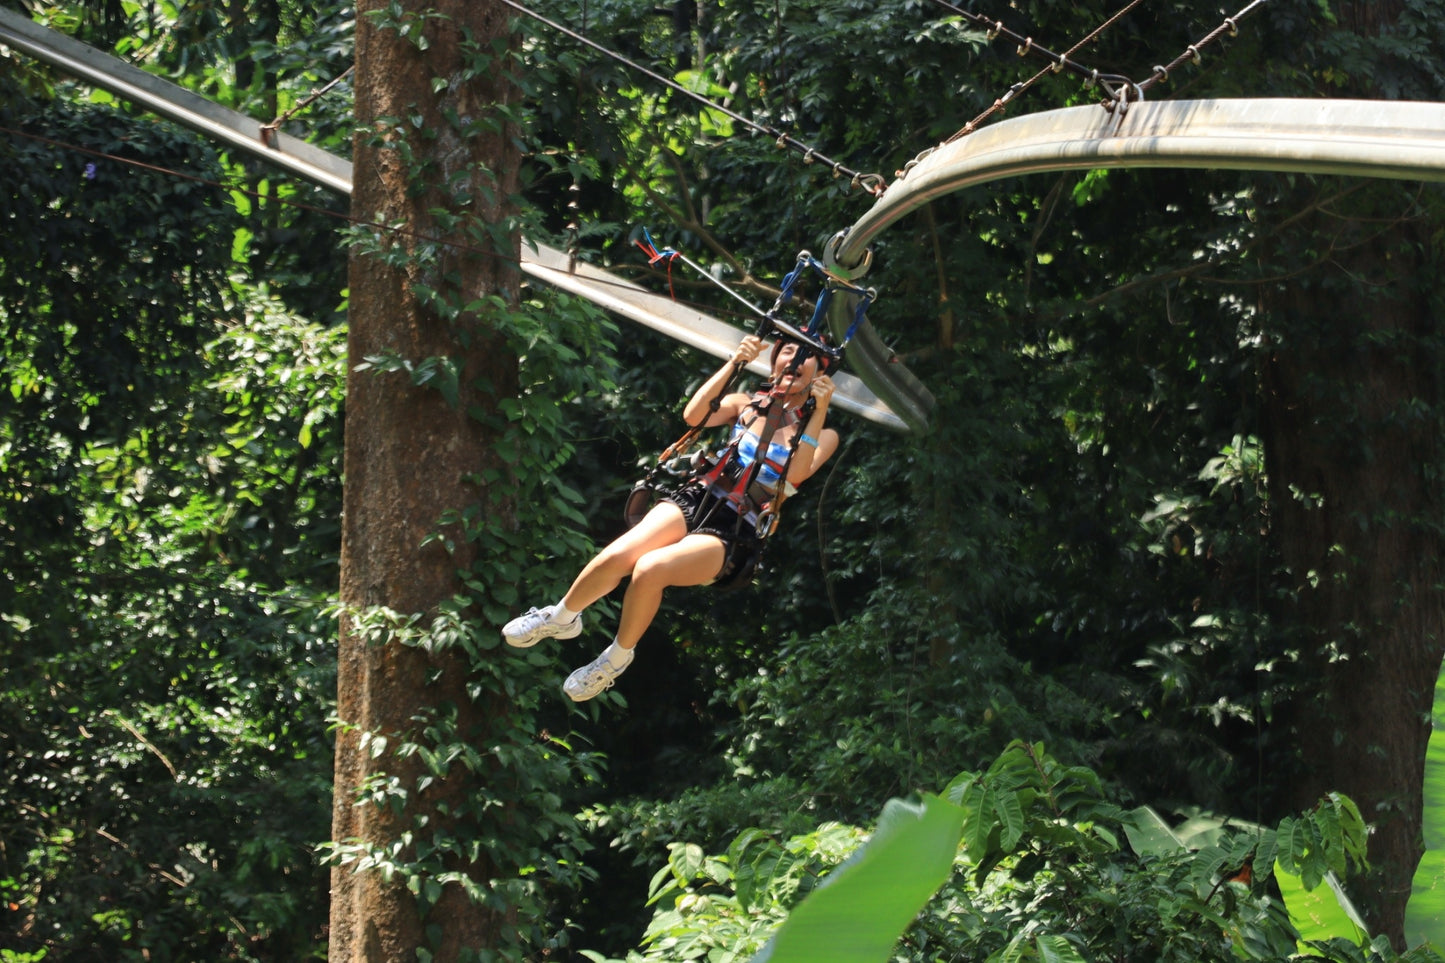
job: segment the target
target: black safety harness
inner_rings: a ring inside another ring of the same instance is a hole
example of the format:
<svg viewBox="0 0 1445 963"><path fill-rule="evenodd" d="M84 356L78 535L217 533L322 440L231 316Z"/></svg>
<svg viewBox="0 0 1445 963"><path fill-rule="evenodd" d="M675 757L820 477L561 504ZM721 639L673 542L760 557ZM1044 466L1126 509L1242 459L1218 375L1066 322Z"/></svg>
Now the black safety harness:
<svg viewBox="0 0 1445 963"><path fill-rule="evenodd" d="M733 368L696 425L688 425L682 436L662 452L646 476L635 484L623 510L629 527L640 521L658 497L674 497L690 488L700 500L693 528L704 528L715 518L720 522L733 516L733 541L756 544L755 552L713 585L722 588L739 587L750 581L768 538L777 530L782 505L792 490L787 481L788 469L802 439L802 431L794 432L785 458L779 463L767 458L776 432L787 425L805 424L817 404L811 396L797 409L785 409L782 385L769 383L756 392L735 425L728 445L712 457L703 449L687 457L725 397L731 393L747 364L734 360ZM783 279L780 295L771 309L764 313L755 334L761 339L770 335L798 346L786 372L795 374L808 358L817 357L826 371L840 365L848 342L876 292L857 289L824 268L806 251L802 251L793 270ZM840 284L862 295L855 319L842 345L834 347L821 340L828 300ZM780 319L777 314L791 301L797 284L808 268L819 271L826 278L810 322L800 329ZM744 466L737 450L759 417L764 420L758 432L755 456ZM757 479L766 466L777 472L777 483L771 490ZM654 261L681 256L671 251L656 252L649 236L646 250Z"/></svg>

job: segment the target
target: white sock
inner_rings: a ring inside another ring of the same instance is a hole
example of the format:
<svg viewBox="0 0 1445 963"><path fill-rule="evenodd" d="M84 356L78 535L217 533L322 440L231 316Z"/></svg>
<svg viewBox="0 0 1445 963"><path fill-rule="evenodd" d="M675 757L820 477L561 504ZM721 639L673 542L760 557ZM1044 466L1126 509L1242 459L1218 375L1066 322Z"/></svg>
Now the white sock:
<svg viewBox="0 0 1445 963"><path fill-rule="evenodd" d="M632 662L634 654L632 649L622 648L614 641L603 651L602 656L616 669L624 669Z"/></svg>
<svg viewBox="0 0 1445 963"><path fill-rule="evenodd" d="M564 624L573 621L579 613L566 608L564 604L559 601L554 607L551 621L560 624Z"/></svg>

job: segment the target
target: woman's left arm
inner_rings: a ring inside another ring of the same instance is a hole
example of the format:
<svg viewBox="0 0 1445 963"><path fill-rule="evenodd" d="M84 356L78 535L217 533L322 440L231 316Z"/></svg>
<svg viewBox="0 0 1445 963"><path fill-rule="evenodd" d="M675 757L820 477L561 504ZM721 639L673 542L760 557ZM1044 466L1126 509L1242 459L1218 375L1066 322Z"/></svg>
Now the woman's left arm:
<svg viewBox="0 0 1445 963"><path fill-rule="evenodd" d="M801 431L794 454L788 468L788 482L796 487L818 470L834 454L839 444L839 436L835 429L824 427L828 409L835 387L828 375L821 375L812 382L810 390L814 405L811 415Z"/></svg>

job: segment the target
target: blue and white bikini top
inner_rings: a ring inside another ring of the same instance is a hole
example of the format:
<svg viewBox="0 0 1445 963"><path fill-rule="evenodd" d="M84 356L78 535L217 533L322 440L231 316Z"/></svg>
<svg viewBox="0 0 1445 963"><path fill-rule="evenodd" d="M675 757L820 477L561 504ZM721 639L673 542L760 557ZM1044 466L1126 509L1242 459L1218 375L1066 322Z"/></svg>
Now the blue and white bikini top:
<svg viewBox="0 0 1445 963"><path fill-rule="evenodd" d="M775 489L789 457L790 446L784 442L773 441L768 444L767 452L755 479L768 489ZM757 456L759 438L740 424L736 424L729 442L737 441L736 457L740 465L744 468L751 466Z"/></svg>
<svg viewBox="0 0 1445 963"><path fill-rule="evenodd" d="M717 454L721 457L725 455L728 449L736 443L735 456L738 465L744 469L749 468L757 458L759 437L748 430L756 415L745 424L742 418L747 414L747 409L735 423L727 446ZM789 443L781 441L771 441L755 480L769 491L775 490L788 462L791 447ZM797 411L791 410L784 413L782 426L795 424L801 418ZM792 486L788 485L788 493L792 494Z"/></svg>

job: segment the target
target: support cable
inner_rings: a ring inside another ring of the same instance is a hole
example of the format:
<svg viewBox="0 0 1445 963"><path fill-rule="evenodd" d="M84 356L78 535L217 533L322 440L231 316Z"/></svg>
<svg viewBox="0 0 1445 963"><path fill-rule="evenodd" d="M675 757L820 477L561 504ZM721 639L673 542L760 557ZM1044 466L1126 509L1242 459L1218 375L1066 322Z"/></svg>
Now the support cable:
<svg viewBox="0 0 1445 963"><path fill-rule="evenodd" d="M263 143L269 147L273 147L276 133L281 125L319 98L323 96L343 80L355 71L354 63L344 71L321 88L312 90L309 95L283 114L279 115L268 124L263 124L260 129L260 136Z"/></svg>
<svg viewBox="0 0 1445 963"><path fill-rule="evenodd" d="M1259 7L1267 0L1252 0L1252 2L1230 17L1226 17L1221 25L1195 43L1186 47L1185 51L1165 66L1154 66L1151 76L1137 85L1140 91L1146 90L1157 83L1167 82L1170 73L1188 61L1198 66L1201 62L1200 50L1219 39L1227 33L1232 37L1238 36L1238 22L1253 13Z"/></svg>
<svg viewBox="0 0 1445 963"><path fill-rule="evenodd" d="M985 119L1002 110L1017 96L1047 73L1068 69L1085 77L1086 86L1101 85L1109 96L1099 106L1123 116L1131 101L1142 102L1146 89L1169 80L1170 73L1188 61L1201 64L1201 49L1225 35L1237 36L1239 21L1256 11L1267 0L1254 0L1198 41L1185 47L1185 51L1168 64L1154 67L1150 77L1139 84L1122 75L1101 74L1070 59L1071 55L1090 42L1137 6L1142 0L1133 0L1062 55L1033 43L1032 37L1023 37L1005 27L1003 23L963 9L948 0L931 0L935 4L987 29L990 41L1001 35L1018 43L1018 56L1034 55L1049 60L1049 65L1025 81L1014 84L986 110L940 144L922 151L895 174L902 179L919 163L936 150L976 131Z"/></svg>
<svg viewBox="0 0 1445 963"><path fill-rule="evenodd" d="M1142 0L1133 0L1124 8L1115 14L1063 54L1057 53L1034 42L1033 38L1021 35L1010 29L1000 20L993 20L958 6L950 0L931 0L934 4L985 30L988 40L993 41L1000 36L1017 45L1019 56L1030 56L1048 61L1049 67L1022 85L1016 84L986 112L949 140L966 135L983 119L1000 108L1000 101L1005 104L1046 72L1060 72L1066 70L1083 78L1088 86L1107 81L1128 83L1128 79L1118 75L1105 74L1070 59L1071 55L1088 43L1134 8Z"/></svg>
<svg viewBox="0 0 1445 963"><path fill-rule="evenodd" d="M1046 74L1059 72L1067 67L1071 67L1081 72L1087 70L1086 87L1099 83L1114 96L1114 89L1122 82L1126 86L1129 82L1127 78L1110 74L1102 75L1096 70L1089 70L1068 58L1097 37L1138 5L1143 0L1131 0L1128 4L1061 55L1037 48L1045 56L1051 59L1051 63L1023 82L1013 85L1003 97L996 100L993 105L943 143L949 143L971 133L990 115L1005 108L1010 100L1034 84ZM1033 48L1032 38L1026 38L1024 44L1018 48L1018 56L1027 56Z"/></svg>
<svg viewBox="0 0 1445 963"><path fill-rule="evenodd" d="M1109 102L1120 96L1119 91L1128 89L1132 82L1122 75L1104 74L1070 59L1073 54L1096 38L1137 6L1143 0L1132 0L1061 55L1034 43L1032 37L1023 37L1006 27L1001 20L992 20L964 9L947 0L932 0L935 4L987 30L987 36L990 41L1002 36L1018 44L1017 52L1020 57L1032 56L1046 60L1048 64L1028 79L1014 84L985 110L940 144L922 151L894 175L902 179L921 161L939 147L949 144L976 131L989 117L1006 109L1009 103L1048 73L1058 73L1066 69L1083 77L1087 86L1101 85L1109 94Z"/></svg>
<svg viewBox="0 0 1445 963"><path fill-rule="evenodd" d="M792 149L803 154L804 164L819 162L828 166L835 178L848 177L850 187L857 187L876 197L882 194L887 185L882 175L875 173L860 173L820 153L815 149L777 128L754 121L629 59L623 55L589 39L513 0L499 0L505 5L618 62L660 84L730 118L750 130L772 137L780 149Z"/></svg>
<svg viewBox="0 0 1445 963"><path fill-rule="evenodd" d="M1121 117L1128 111L1130 101L1140 102L1144 100L1146 90L1156 84L1167 82L1172 71L1188 61L1198 64L1202 62L1200 49L1225 35L1238 36L1238 21L1248 16L1267 0L1253 0L1233 16L1225 17L1221 25L1195 43L1187 46L1185 51L1168 64L1153 67L1150 77L1139 83L1133 83L1118 91L1112 99L1105 101L1102 105L1106 110ZM1129 96L1132 89L1134 97Z"/></svg>

